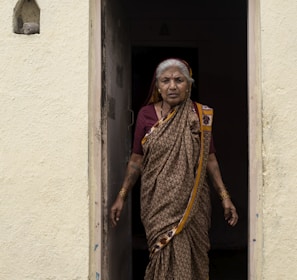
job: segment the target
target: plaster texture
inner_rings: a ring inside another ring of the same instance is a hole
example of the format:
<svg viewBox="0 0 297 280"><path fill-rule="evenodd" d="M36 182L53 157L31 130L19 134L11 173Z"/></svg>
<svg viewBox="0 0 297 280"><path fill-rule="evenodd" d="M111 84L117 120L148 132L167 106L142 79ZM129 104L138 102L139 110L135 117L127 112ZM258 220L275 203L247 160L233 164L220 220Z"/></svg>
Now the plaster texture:
<svg viewBox="0 0 297 280"><path fill-rule="evenodd" d="M88 186L88 91L89 5L88 1L70 0L72 1L42 0L37 1L41 11L40 26L41 34L27 35L13 33L13 10L17 1L2 1L0 9L0 62L0 185L0 276L1 280L18 279L31 280L52 279L88 279L89 267L89 209Z"/></svg>
<svg viewBox="0 0 297 280"><path fill-rule="evenodd" d="M296 164L297 152L296 146L297 136L297 109L297 84L296 80L297 74L297 26L296 22L297 2L293 0L280 1L276 0L261 0L261 61L263 120L263 199L263 248L262 275L261 279L297 279L296 259L297 243L297 222L296 218L297 206L296 202L297 194L296 182L297 182Z"/></svg>

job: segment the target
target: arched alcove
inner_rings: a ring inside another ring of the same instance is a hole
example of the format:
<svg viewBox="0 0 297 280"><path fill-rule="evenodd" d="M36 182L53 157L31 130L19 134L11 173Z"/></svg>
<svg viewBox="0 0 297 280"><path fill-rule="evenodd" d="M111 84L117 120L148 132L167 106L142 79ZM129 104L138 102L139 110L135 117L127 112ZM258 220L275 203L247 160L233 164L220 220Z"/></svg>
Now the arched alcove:
<svg viewBox="0 0 297 280"><path fill-rule="evenodd" d="M38 5L35 0L19 0L16 5L14 9L13 24L13 29L14 33L19 34L31 34L40 33L40 9Z"/></svg>

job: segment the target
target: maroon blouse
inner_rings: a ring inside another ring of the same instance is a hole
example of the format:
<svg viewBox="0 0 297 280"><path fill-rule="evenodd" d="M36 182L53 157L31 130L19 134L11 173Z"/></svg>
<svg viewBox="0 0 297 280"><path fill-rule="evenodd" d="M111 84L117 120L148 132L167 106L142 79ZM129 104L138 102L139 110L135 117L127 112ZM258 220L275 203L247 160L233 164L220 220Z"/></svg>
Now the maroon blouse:
<svg viewBox="0 0 297 280"><path fill-rule="evenodd" d="M154 104L150 104L141 108L138 114L136 124L134 136L134 141L133 145L132 152L138 154L143 155L143 152L141 142L141 141L147 132L148 133L151 128L158 120L158 119L154 106ZM215 153L215 149L213 141L213 137L211 137L210 147L209 154L214 153ZM197 106L194 106L196 111L197 111Z"/></svg>

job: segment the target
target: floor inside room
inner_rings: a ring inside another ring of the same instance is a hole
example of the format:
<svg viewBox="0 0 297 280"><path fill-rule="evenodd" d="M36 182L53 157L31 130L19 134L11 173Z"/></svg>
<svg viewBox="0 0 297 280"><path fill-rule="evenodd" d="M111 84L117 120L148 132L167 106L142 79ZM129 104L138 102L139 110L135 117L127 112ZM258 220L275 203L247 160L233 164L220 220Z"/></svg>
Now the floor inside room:
<svg viewBox="0 0 297 280"><path fill-rule="evenodd" d="M247 249L241 249L239 250L216 250L210 251L209 255L210 261L210 280L247 280Z"/></svg>

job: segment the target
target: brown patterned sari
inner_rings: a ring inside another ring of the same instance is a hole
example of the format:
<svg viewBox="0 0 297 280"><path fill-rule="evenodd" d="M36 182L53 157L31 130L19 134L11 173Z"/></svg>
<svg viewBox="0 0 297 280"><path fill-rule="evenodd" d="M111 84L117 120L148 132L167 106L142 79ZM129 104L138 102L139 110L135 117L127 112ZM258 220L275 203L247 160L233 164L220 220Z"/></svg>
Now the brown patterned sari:
<svg viewBox="0 0 297 280"><path fill-rule="evenodd" d="M154 126L149 134L145 136L142 142L144 151L141 196L141 217L145 230L151 254L150 261L146 271L145 280L204 280L208 279L208 255L209 245L208 232L210 224L210 206L209 189L205 178L211 134L212 110L206 106L198 105L199 118L194 110L192 101L188 99L168 114L166 118L160 121Z"/></svg>

